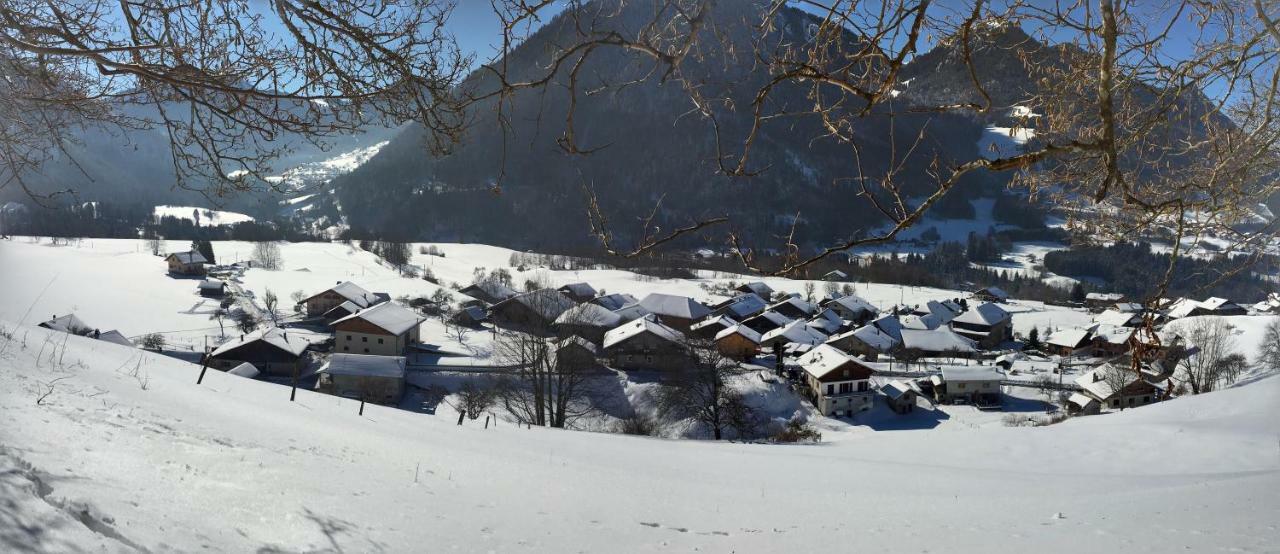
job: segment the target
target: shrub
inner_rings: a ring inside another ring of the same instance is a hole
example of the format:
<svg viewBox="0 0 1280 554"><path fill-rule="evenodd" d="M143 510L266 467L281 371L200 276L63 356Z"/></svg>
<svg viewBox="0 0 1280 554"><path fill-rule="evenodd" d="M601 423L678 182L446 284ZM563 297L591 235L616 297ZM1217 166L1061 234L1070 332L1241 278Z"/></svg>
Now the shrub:
<svg viewBox="0 0 1280 554"><path fill-rule="evenodd" d="M792 417L782 428L777 431L770 437L773 441L786 443L805 442L820 442L822 437L821 433L806 420L799 417Z"/></svg>

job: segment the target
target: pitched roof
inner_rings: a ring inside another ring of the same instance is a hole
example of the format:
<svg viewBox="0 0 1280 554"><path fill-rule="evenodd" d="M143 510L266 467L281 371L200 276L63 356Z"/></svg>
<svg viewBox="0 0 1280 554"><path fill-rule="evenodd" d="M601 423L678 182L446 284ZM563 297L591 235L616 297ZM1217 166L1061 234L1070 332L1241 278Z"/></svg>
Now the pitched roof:
<svg viewBox="0 0 1280 554"><path fill-rule="evenodd" d="M1115 326L1125 326L1133 324L1142 317L1139 314L1111 309L1103 312L1094 318L1094 321L1100 324Z"/></svg>
<svg viewBox="0 0 1280 554"><path fill-rule="evenodd" d="M553 322L557 325L576 325L613 328L623 322L622 316L599 305L590 303L582 303L566 310Z"/></svg>
<svg viewBox="0 0 1280 554"><path fill-rule="evenodd" d="M902 327L901 322L896 316L890 315L885 315L870 322L870 325L874 326L895 340L901 343L901 331Z"/></svg>
<svg viewBox="0 0 1280 554"><path fill-rule="evenodd" d="M924 330L929 330L936 329L942 325L942 321L934 314L930 314L920 315L912 314L899 317L901 329Z"/></svg>
<svg viewBox="0 0 1280 554"><path fill-rule="evenodd" d="M949 382L994 381L1000 381L1005 379L1005 374L991 367L972 366L968 367L947 366L942 368L941 373L944 381Z"/></svg>
<svg viewBox="0 0 1280 554"><path fill-rule="evenodd" d="M690 330L699 330L707 327L718 326L723 329L738 325L737 321L727 315L718 315L695 323L690 326Z"/></svg>
<svg viewBox="0 0 1280 554"><path fill-rule="evenodd" d="M259 370L249 362L244 362L227 372L228 374L251 379L256 378L260 375Z"/></svg>
<svg viewBox="0 0 1280 554"><path fill-rule="evenodd" d="M1091 292L1086 294L1086 300L1092 301L1111 302L1117 302L1124 299L1124 294L1120 293L1107 293Z"/></svg>
<svg viewBox="0 0 1280 554"><path fill-rule="evenodd" d="M947 328L940 328L929 330L909 329L905 328L901 330L902 338L902 343L905 348L921 350L927 352L976 352L976 343L972 340L962 336Z"/></svg>
<svg viewBox="0 0 1280 554"><path fill-rule="evenodd" d="M627 305L637 302L637 299L631 295L623 293L611 293L594 298L590 302L601 306L611 310L617 310Z"/></svg>
<svg viewBox="0 0 1280 554"><path fill-rule="evenodd" d="M994 326L1006 320L1011 316L1008 312L996 304L987 302L975 307L961 314L951 321L955 322L976 325Z"/></svg>
<svg viewBox="0 0 1280 554"><path fill-rule="evenodd" d="M606 349L639 335L649 333L669 342L678 344L684 341L684 336L678 331L658 321L650 316L645 316L613 329L605 333L602 345Z"/></svg>
<svg viewBox="0 0 1280 554"><path fill-rule="evenodd" d="M651 293L638 303L650 312L662 316L686 319L693 321L701 319L710 313L709 309L692 298L681 296L658 293Z"/></svg>
<svg viewBox="0 0 1280 554"><path fill-rule="evenodd" d="M785 305L790 305L806 314L814 314L818 309L812 304L800 298L794 296L790 296L768 307L771 310L775 310L779 307Z"/></svg>
<svg viewBox="0 0 1280 554"><path fill-rule="evenodd" d="M1000 288L995 286L989 286L977 291L977 294L985 294L999 299L1002 301L1007 300L1009 296L1007 292Z"/></svg>
<svg viewBox="0 0 1280 554"><path fill-rule="evenodd" d="M333 353L328 362L320 371L332 375L338 375L368 377L403 378L405 374L406 358L401 356L387 356L341 353Z"/></svg>
<svg viewBox="0 0 1280 554"><path fill-rule="evenodd" d="M814 345L820 344L828 340L826 335L808 326L805 321L799 320L795 320L781 327L769 331L763 335L761 343L767 343L779 339L789 343L809 344Z"/></svg>
<svg viewBox="0 0 1280 554"><path fill-rule="evenodd" d="M226 286L222 280L216 279L211 278L203 280L198 284L198 288L202 290L208 290L221 289Z"/></svg>
<svg viewBox="0 0 1280 554"><path fill-rule="evenodd" d="M1093 333L1093 338L1098 339L1111 344L1124 344L1132 337L1136 331L1134 328L1108 325L1099 325Z"/></svg>
<svg viewBox="0 0 1280 554"><path fill-rule="evenodd" d="M176 252L170 254L165 258L175 258L180 264L187 264L208 263L208 261L200 252L192 250L193 251Z"/></svg>
<svg viewBox="0 0 1280 554"><path fill-rule="evenodd" d="M597 292L591 285L585 282L579 282L577 283L571 283L561 286L558 290L566 292L582 298L592 298L596 296Z"/></svg>
<svg viewBox="0 0 1280 554"><path fill-rule="evenodd" d="M720 331L715 335L714 340L718 341L731 335L739 335L749 340L754 343L759 344L762 338L761 334L750 328L744 325L738 324L724 329Z"/></svg>
<svg viewBox="0 0 1280 554"><path fill-rule="evenodd" d="M834 347L824 344L813 348L798 358L797 363L809 374L815 378L820 379L835 370L849 363L853 363L861 366L854 358Z"/></svg>
<svg viewBox="0 0 1280 554"><path fill-rule="evenodd" d="M327 292L332 292L339 295L360 308L365 308L381 301L375 294L368 291L350 281L345 281L325 290L315 294L303 301L304 302L308 301Z"/></svg>
<svg viewBox="0 0 1280 554"><path fill-rule="evenodd" d="M84 332L91 331L93 328L74 314L67 314L67 315L55 317L49 320L38 324L38 326L61 332L75 334L78 332Z"/></svg>
<svg viewBox="0 0 1280 554"><path fill-rule="evenodd" d="M223 344L211 352L210 356L218 356L254 342L261 341L296 357L302 354L310 344L296 333L291 336L285 330L274 327L268 327L247 334Z"/></svg>
<svg viewBox="0 0 1280 554"><path fill-rule="evenodd" d="M768 285L760 281L756 281L754 282L744 283L737 288L740 290L745 289L767 299L774 293L774 290Z"/></svg>
<svg viewBox="0 0 1280 554"><path fill-rule="evenodd" d="M322 316L327 317L335 317L339 313L346 315L354 314L359 311L362 307L349 300L347 300L325 312Z"/></svg>
<svg viewBox="0 0 1280 554"><path fill-rule="evenodd" d="M827 342L835 342L848 337L853 337L872 348L880 352L887 352L897 346L899 340L873 325L865 325L856 329L837 335L830 337Z"/></svg>
<svg viewBox="0 0 1280 554"><path fill-rule="evenodd" d="M136 345L117 330L108 330L110 331L101 332L97 338L99 340L105 341L124 346L134 347Z"/></svg>
<svg viewBox="0 0 1280 554"><path fill-rule="evenodd" d="M1093 326L1086 328L1072 328L1059 330L1053 333L1047 338L1045 342L1050 345L1074 348L1078 347L1088 340L1093 330Z"/></svg>
<svg viewBox="0 0 1280 554"><path fill-rule="evenodd" d="M599 347L591 341L578 335L572 335L557 342L557 351L572 345L584 348L594 355L599 355Z"/></svg>
<svg viewBox="0 0 1280 554"><path fill-rule="evenodd" d="M888 397L895 400L902 397L907 394L916 392L914 387L909 383L899 380L895 380L880 386L881 391Z"/></svg>
<svg viewBox="0 0 1280 554"><path fill-rule="evenodd" d="M330 326L336 326L342 323L358 319L374 325L394 335L401 335L416 327L423 319L416 313L394 302L383 302L334 321Z"/></svg>
<svg viewBox="0 0 1280 554"><path fill-rule="evenodd" d="M556 290L547 288L524 293L507 299L494 305L493 310L499 310L509 303L517 303L522 304L548 321L554 321L566 311L577 305L574 301Z"/></svg>
<svg viewBox="0 0 1280 554"><path fill-rule="evenodd" d="M863 311L872 314L878 313L879 310L873 305L860 297L856 295L847 295L830 300L833 303L838 304L842 307L852 312L856 312Z"/></svg>
<svg viewBox="0 0 1280 554"><path fill-rule="evenodd" d="M466 292L470 289L474 289L482 292L486 295L498 301L506 300L519 294L518 292L494 279L486 278L478 281L466 287L462 288L459 292L470 295Z"/></svg>
<svg viewBox="0 0 1280 554"><path fill-rule="evenodd" d="M724 307L725 311L735 317L740 319L757 314L767 309L767 303L758 295L754 293L742 293L732 298L726 302Z"/></svg>
<svg viewBox="0 0 1280 554"><path fill-rule="evenodd" d="M812 317L808 322L809 326L826 334L830 334L839 330L844 323L843 319L837 313L830 309L826 309Z"/></svg>

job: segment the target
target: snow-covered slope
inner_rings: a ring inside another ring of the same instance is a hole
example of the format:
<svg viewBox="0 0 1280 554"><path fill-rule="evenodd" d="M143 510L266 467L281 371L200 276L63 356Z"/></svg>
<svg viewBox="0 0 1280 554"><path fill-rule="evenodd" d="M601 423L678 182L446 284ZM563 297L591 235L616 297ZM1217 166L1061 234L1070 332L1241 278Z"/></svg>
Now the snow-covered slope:
<svg viewBox="0 0 1280 554"><path fill-rule="evenodd" d="M198 367L111 344L3 322L7 337L0 342L0 550L47 552L96 551L590 551L799 551L834 548L873 551L1267 551L1280 541L1280 462L1275 423L1280 414L1280 378L1104 417L1076 420L1050 427L879 434L814 446L684 442L499 426L489 429L370 405L360 417L354 401L302 392L292 404L284 387L211 372L196 386Z"/></svg>

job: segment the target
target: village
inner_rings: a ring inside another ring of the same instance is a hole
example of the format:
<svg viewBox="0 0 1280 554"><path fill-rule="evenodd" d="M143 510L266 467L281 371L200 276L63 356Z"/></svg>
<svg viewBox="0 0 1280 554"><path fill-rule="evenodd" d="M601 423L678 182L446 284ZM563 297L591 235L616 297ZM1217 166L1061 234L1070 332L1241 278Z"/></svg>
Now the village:
<svg viewBox="0 0 1280 554"><path fill-rule="evenodd" d="M459 424L479 418L523 425L545 425L655 435L670 412L687 419L678 435L743 439L809 436L851 428L927 430L946 420L999 422L1005 426L1046 425L1072 417L1138 408L1227 383L1246 371L1230 351L1201 352L1207 342L1232 331L1230 326L1204 324L1226 318L1263 316L1280 312L1280 295L1246 307L1223 298L1166 300L1153 310L1118 294L1090 293L1083 306L1030 308L995 286L915 302L873 303L858 294L845 273L836 270L811 281L716 278L699 283L699 296L649 291L642 275L628 292L606 292L600 282L566 280L538 265L547 258L515 253L510 267L475 268L472 282L426 288L416 296L398 287L394 296L356 278L293 293L287 301L268 289L256 293L244 285L246 273L285 273L262 268L262 259L210 264L212 244L155 256L154 271L189 284L189 294L207 304L219 328L185 350L153 332L132 337L76 313L54 314L39 326L154 350L218 371L291 387L290 399L301 388L351 399L360 406L373 403L429 414L448 406ZM686 402L685 410L672 410L666 389L706 385L706 379L738 393ZM546 394L561 403L561 416L534 406L531 389L547 376L574 377ZM723 416L699 418L698 404L756 412L750 425ZM425 266L408 264L394 272L430 276ZM434 246L423 246L415 260L430 260ZM1063 324L1040 326L1047 313ZM512 274L534 276L519 287ZM637 390L660 396L641 400ZM614 288L617 278L601 278Z"/></svg>

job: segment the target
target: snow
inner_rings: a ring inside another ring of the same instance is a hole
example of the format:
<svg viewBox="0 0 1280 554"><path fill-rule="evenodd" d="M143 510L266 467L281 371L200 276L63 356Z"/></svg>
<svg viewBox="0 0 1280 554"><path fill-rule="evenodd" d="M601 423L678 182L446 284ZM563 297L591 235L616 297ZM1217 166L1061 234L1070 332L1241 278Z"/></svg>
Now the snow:
<svg viewBox="0 0 1280 554"><path fill-rule="evenodd" d="M211 352L211 356L218 356L247 344L261 340L285 352L298 357L310 344L296 333L290 337L288 331L278 328L265 328L226 342Z"/></svg>
<svg viewBox="0 0 1280 554"><path fill-rule="evenodd" d="M922 405L907 417L887 414L880 401L865 421L885 431L846 436L824 430L824 445L806 446L697 442L484 425L369 405L360 417L356 401L302 391L289 403L287 388L211 371L197 387L198 366L89 339L67 337L64 363L36 362L37 352L52 332L21 326L27 342L0 340L0 500L0 549L23 551L417 551L425 545L440 551L795 551L830 548L834 536L855 537L859 548L874 551L935 550L988 553L995 539L1004 551L1269 551L1280 539L1275 421L1280 417L1280 378L1264 379L1242 387L1042 428L960 427L909 432L887 430L943 414ZM59 376L53 394L37 406L32 391ZM127 371L136 366L150 378L145 389ZM861 476L835 483L834 473Z"/></svg>
<svg viewBox="0 0 1280 554"><path fill-rule="evenodd" d="M1009 318L1008 312L993 303L983 303L964 312L951 321L955 322L991 326L999 323Z"/></svg>
<svg viewBox="0 0 1280 554"><path fill-rule="evenodd" d="M644 333L649 333L673 343L680 343L684 342L684 336L678 331L662 323L651 317L642 317L624 325L617 327L606 332L603 338L602 346L606 349Z"/></svg>
<svg viewBox="0 0 1280 554"><path fill-rule="evenodd" d="M254 218L248 215L236 212L214 210L189 206L175 206L161 205L154 208L153 215L157 220L163 217L174 217L178 219L195 222L194 211L199 211L199 226L218 226L233 225L238 223L254 221Z"/></svg>
<svg viewBox="0 0 1280 554"><path fill-rule="evenodd" d="M654 314L690 320L698 320L709 314L710 310L693 299L688 297L659 293L652 293L640 300L639 305Z"/></svg>
<svg viewBox="0 0 1280 554"><path fill-rule="evenodd" d="M405 358L401 356L387 356L340 353L334 353L330 358L328 363L319 371L332 375L339 375L365 377L386 377L403 379L405 375Z"/></svg>
<svg viewBox="0 0 1280 554"><path fill-rule="evenodd" d="M1022 127L1011 127L987 126L977 144L980 154L991 159L1011 157L1020 154L1024 145L1036 136L1034 129Z"/></svg>
<svg viewBox="0 0 1280 554"><path fill-rule="evenodd" d="M394 302L384 302L362 310L335 321L330 325L335 326L344 322L359 319L370 323L394 335L399 335L408 332L424 320L413 311Z"/></svg>
<svg viewBox="0 0 1280 554"><path fill-rule="evenodd" d="M797 362L807 373L815 378L820 379L841 366L854 360L851 356L829 345L823 344L814 348L799 358Z"/></svg>
<svg viewBox="0 0 1280 554"><path fill-rule="evenodd" d="M925 352L940 353L949 352L966 353L976 351L975 342L954 332L948 328L942 328L927 330L905 328L901 330L903 348L923 350Z"/></svg>

